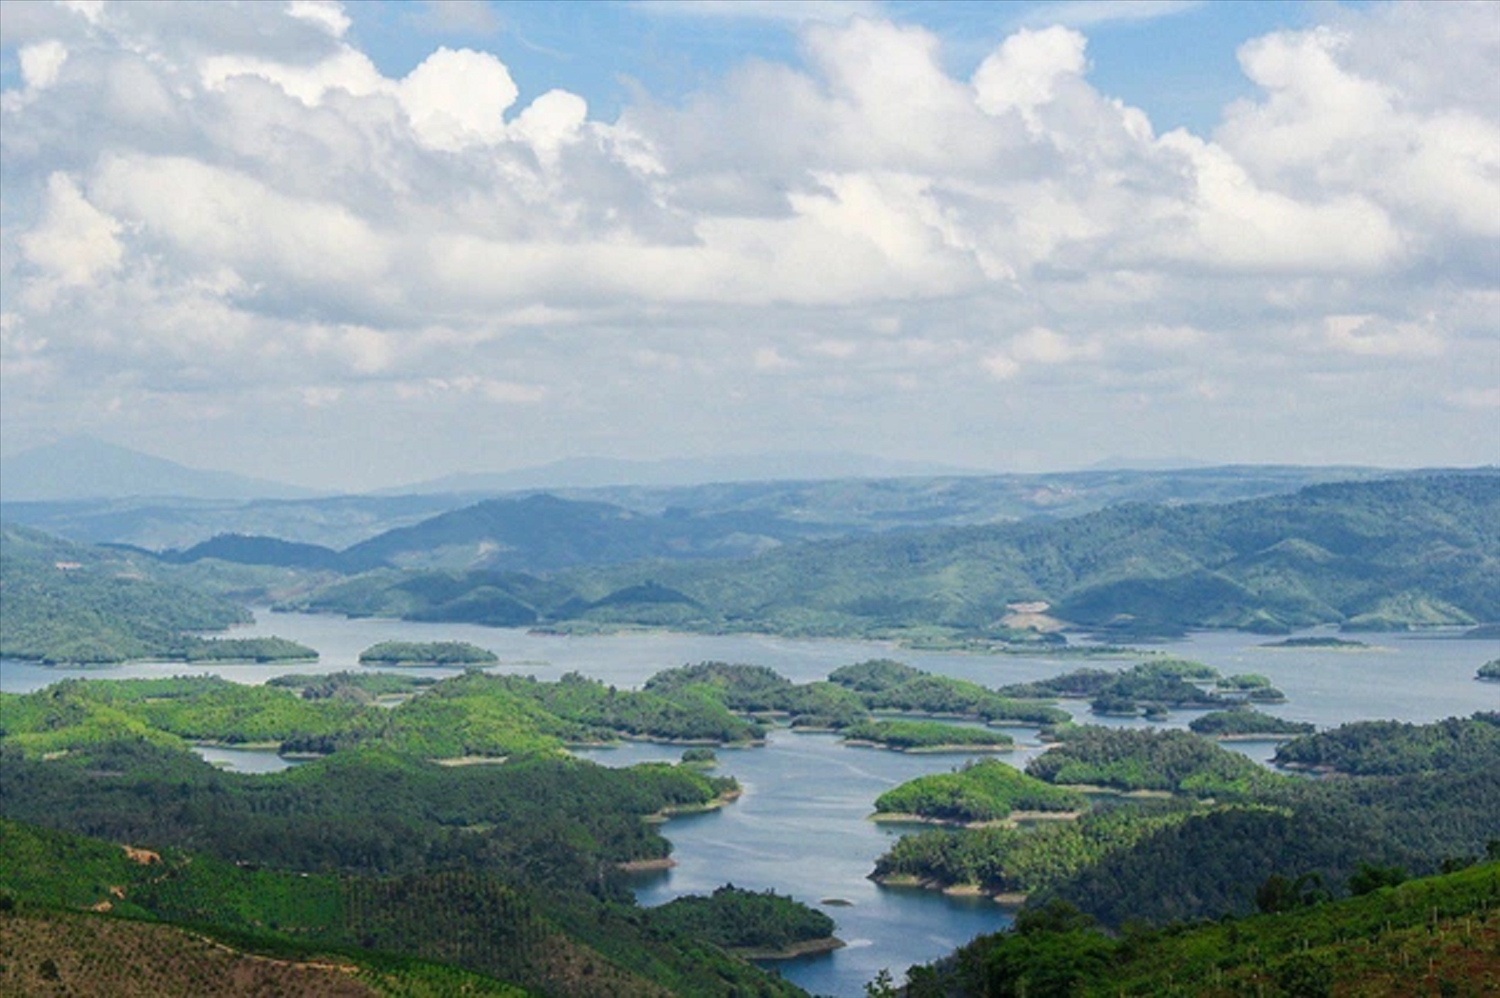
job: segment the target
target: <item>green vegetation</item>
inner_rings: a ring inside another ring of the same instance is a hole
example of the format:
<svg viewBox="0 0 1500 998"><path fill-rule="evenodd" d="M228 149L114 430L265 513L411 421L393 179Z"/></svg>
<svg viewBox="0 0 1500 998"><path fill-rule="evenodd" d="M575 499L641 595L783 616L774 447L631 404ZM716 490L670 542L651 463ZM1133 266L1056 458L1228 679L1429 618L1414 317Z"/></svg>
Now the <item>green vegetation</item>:
<svg viewBox="0 0 1500 998"><path fill-rule="evenodd" d="M1014 747L1014 740L1008 735L1001 732L930 721L890 720L871 720L845 727L840 731L847 743L868 744L907 752L956 751L1007 751Z"/></svg>
<svg viewBox="0 0 1500 998"><path fill-rule="evenodd" d="M831 948L839 944L833 939L834 921L825 914L772 891L754 892L729 884L716 889L711 896L685 896L649 910L649 922L653 927L689 937L707 940L717 945L765 959Z"/></svg>
<svg viewBox="0 0 1500 998"><path fill-rule="evenodd" d="M1290 721L1248 708L1241 708L1224 711L1215 711L1195 719L1189 725L1189 729L1196 734L1217 738L1229 738L1245 736L1288 736L1310 734L1316 729L1311 723Z"/></svg>
<svg viewBox="0 0 1500 998"><path fill-rule="evenodd" d="M1021 831L982 829L904 837L876 866L876 875L886 881L1029 892L1035 905L1065 899L1112 928L1133 920L1151 923L1253 911L1257 886L1272 872L1292 883L1303 874L1314 875L1335 895L1366 865L1429 872L1484 849L1500 824L1500 745L1490 732L1497 727L1491 714L1427 725L1355 724L1289 742L1353 774L1344 779L1316 781L1278 775L1189 732L1072 728L1062 731L1064 743L1030 762L1027 774L1052 783L1087 783L1122 791L1150 790L1170 800L1116 798L1068 826ZM1102 849L1088 833L1099 828L1107 831Z"/></svg>
<svg viewBox="0 0 1500 998"><path fill-rule="evenodd" d="M1223 681L1216 670L1202 663L1173 659L1161 659L1141 663L1119 672L1096 669L1082 669L1048 679L1004 687L999 692L1012 696L1039 697L1076 697L1089 699L1094 713L1118 716L1135 716L1144 712L1153 717L1164 717L1168 708L1200 709L1226 703L1225 698L1204 690L1197 683L1216 681L1222 685Z"/></svg>
<svg viewBox="0 0 1500 998"><path fill-rule="evenodd" d="M5 611L0 632L0 657L59 664L104 665L135 659L194 662L213 661L275 662L317 659L315 650L282 638L206 639L185 632L216 631L250 620L248 612L236 604L166 577L163 567L135 553L78 546L25 528L0 526L0 588L5 592Z"/></svg>
<svg viewBox="0 0 1500 998"><path fill-rule="evenodd" d="M1048 704L1008 697L973 682L932 674L889 660L874 660L838 669L830 674L829 681L858 693L867 707L874 711L955 716L990 722L1010 721L1023 723L1052 724L1068 720L1068 713Z"/></svg>
<svg viewBox="0 0 1500 998"><path fill-rule="evenodd" d="M148 559L76 545L23 528L7 526L0 528L0 587L5 593L5 611L0 636L0 656L48 663L106 664L130 659L184 657L186 644L183 632L218 630L250 619L245 610L219 598L152 576Z"/></svg>
<svg viewBox="0 0 1500 998"><path fill-rule="evenodd" d="M436 642L417 642L385 641L366 649L359 656L360 665L409 666L481 666L497 663L499 658L492 652L469 643L448 641Z"/></svg>
<svg viewBox="0 0 1500 998"><path fill-rule="evenodd" d="M419 676L371 671L367 672L340 671L335 673L315 674L291 674L272 678L265 684L270 687L297 690L304 699L348 698L366 702L381 697L401 697L413 695L439 682L439 678L434 676Z"/></svg>
<svg viewBox="0 0 1500 998"><path fill-rule="evenodd" d="M0 938L8 938L17 918L76 919L58 910L85 907L186 925L218 942L281 960L349 966L368 990L339 993L418 995L543 993L593 996L681 994L790 996L801 993L707 943L683 935L667 924L648 924L645 914L614 892L589 893L593 877L541 887L524 868L505 866L503 875L478 863L387 877L273 868L258 861L233 862L169 848L152 851L132 849L10 821L0 821L0 841L8 860L0 875L0 894L9 910L0 914ZM106 975L119 971L97 967L97 932L54 961L58 970ZM203 987L209 964L175 968ZM557 842L551 850L560 854L573 847Z"/></svg>
<svg viewBox="0 0 1500 998"><path fill-rule="evenodd" d="M604 743L621 737L710 743L749 742L761 737L761 727L729 712L721 703L687 689L672 699L647 692L621 691L571 673L552 684L525 677L498 677L475 672L427 683L375 674L285 677L264 686L248 686L209 676L153 680L69 680L28 695L0 694L0 744L33 758L128 737L179 748L183 741L274 745L288 753L322 754L377 747L427 759L497 758L538 753L560 753L566 743ZM375 696L419 693L387 710L373 705Z"/></svg>
<svg viewBox="0 0 1500 998"><path fill-rule="evenodd" d="M1361 721L1297 739L1279 747L1273 761L1279 766L1331 770L1351 775L1388 776L1443 771L1464 771L1495 764L1500 758L1500 713L1479 713L1468 719L1452 718L1426 725L1389 721Z"/></svg>
<svg viewBox="0 0 1500 998"><path fill-rule="evenodd" d="M1020 829L1004 826L961 829L931 829L903 836L876 863L871 879L890 884L912 883L935 888L972 887L994 895L1024 895L1062 883L1112 853L1124 851L1158 829L1183 821L1196 811L1192 806L1167 802L1152 802L1142 805L1103 807L1085 814L1075 821L1051 821Z"/></svg>
<svg viewBox="0 0 1500 998"><path fill-rule="evenodd" d="M1483 680L1500 681L1500 658L1484 664L1479 669L1477 673L1477 678Z"/></svg>
<svg viewBox="0 0 1500 998"><path fill-rule="evenodd" d="M0 993L37 995L61 992L117 998L197 998L209 994L279 994L310 998L436 998L459 994L485 998L525 998L527 991L489 977L425 961L346 949L336 952L247 936L206 937L201 926L190 929L99 914L25 905L0 916ZM276 953L273 960L261 955L264 950Z"/></svg>
<svg viewBox="0 0 1500 998"><path fill-rule="evenodd" d="M1021 913L1011 931L975 939L947 959L910 971L909 998L958 998L1025 995L1041 998L1141 995L1273 995L1436 994L1472 998L1493 993L1500 984L1500 866L1492 862L1436 877L1379 888L1356 898L1248 918L1172 926L1110 938L1094 928L1092 920L1067 904L1055 903Z"/></svg>
<svg viewBox="0 0 1500 998"><path fill-rule="evenodd" d="M1360 641L1327 636L1308 636L1310 637L1290 638L1263 644L1261 647L1285 649L1366 649L1370 647L1367 643Z"/></svg>
<svg viewBox="0 0 1500 998"><path fill-rule="evenodd" d="M1122 792L1157 791L1200 797L1243 796L1275 777L1243 755L1222 748L1194 734L1182 731L1157 731L1079 726L1066 731L1065 742L1031 761L1027 773L1053 784L1099 786Z"/></svg>
<svg viewBox="0 0 1500 998"><path fill-rule="evenodd" d="M1479 473L1316 486L1291 495L1218 505L1122 506L1069 519L898 533L785 546L745 561L580 569L555 577L580 595L568 619L591 619L591 602L650 578L690 599L675 626L704 630L765 630L794 635L865 636L928 641L946 636L1001 641L1008 630L996 609L1018 600L1045 600L1051 616L1105 634L1129 638L1179 635L1190 628L1233 627L1266 634L1329 623L1355 628L1474 624L1500 615L1500 476Z"/></svg>
<svg viewBox="0 0 1500 998"><path fill-rule="evenodd" d="M881 795L874 804L877 814L907 814L929 819L961 823L991 822L1007 818L1014 812L1071 812L1085 810L1088 801L1081 793L1054 786L1029 776L998 760L983 760L969 763L952 773L927 775L909 781Z"/></svg>

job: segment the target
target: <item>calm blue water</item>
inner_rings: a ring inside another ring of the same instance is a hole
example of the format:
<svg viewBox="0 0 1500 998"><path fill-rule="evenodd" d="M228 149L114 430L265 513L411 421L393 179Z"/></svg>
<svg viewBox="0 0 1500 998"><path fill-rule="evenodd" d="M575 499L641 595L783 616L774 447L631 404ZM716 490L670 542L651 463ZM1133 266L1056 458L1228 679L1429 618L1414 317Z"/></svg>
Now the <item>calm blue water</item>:
<svg viewBox="0 0 1500 998"><path fill-rule="evenodd" d="M641 880L637 897L649 906L685 893L705 893L726 882L757 890L772 889L813 905L839 898L849 906L826 906L848 947L830 954L781 965L781 973L814 993L855 997L881 967L899 977L907 966L937 958L980 933L997 931L1009 922L1004 911L989 901L879 888L864 878L900 830L868 821L875 796L901 781L961 765L963 756L917 756L840 746L833 736L780 731L762 749L719 750L719 772L735 776L746 789L742 799L716 813L673 819L665 828L678 866ZM277 675L356 669L358 652L381 640L463 640L490 649L502 660L496 670L552 679L572 670L624 687L638 686L660 669L709 659L767 665L798 682L822 678L837 667L874 657L893 657L927 670L993 686L1056 675L1080 667L1125 668L1143 657L1104 661L913 652L876 642L806 641L757 636L704 636L650 633L574 638L471 626L260 613L255 623L235 630L236 636L280 635L319 649L319 663L280 666L138 663L111 669L57 669L12 662L0 662L0 690L25 693L70 676L125 678L208 672L255 684ZM1445 635L1368 635L1369 651L1269 649L1255 636L1213 631L1152 649L1205 662L1225 673L1255 672L1267 675L1290 699L1268 712L1329 727L1355 719L1386 718L1419 721L1500 708L1500 685L1473 679L1479 664L1500 657L1500 641L1464 641ZM678 758L681 749L635 744L581 753L608 766ZM204 756L244 771L271 771L287 764L272 753L204 748ZM1017 729L1018 751L1001 757L1020 767L1039 750L1033 730ZM1141 721L1093 718L1082 704L1065 704L1084 721L1139 726ZM1273 743L1234 743L1253 758L1269 760ZM1197 713L1176 711L1165 726L1185 726ZM457 670L391 670L443 675Z"/></svg>

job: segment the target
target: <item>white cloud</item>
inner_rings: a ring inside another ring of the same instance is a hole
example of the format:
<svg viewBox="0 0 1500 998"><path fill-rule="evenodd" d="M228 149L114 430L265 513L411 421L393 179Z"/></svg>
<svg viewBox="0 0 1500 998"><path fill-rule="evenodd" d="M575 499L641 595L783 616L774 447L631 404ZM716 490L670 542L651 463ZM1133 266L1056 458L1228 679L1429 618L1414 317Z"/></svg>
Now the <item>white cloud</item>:
<svg viewBox="0 0 1500 998"><path fill-rule="evenodd" d="M1014 108L1034 123L1033 109L1054 99L1058 78L1082 75L1086 67L1085 55L1086 39L1075 31L1060 27L1053 27L1038 31L1023 30L1007 38L997 50L984 60L974 74L973 83L980 108L990 115L999 115Z"/></svg>
<svg viewBox="0 0 1500 998"><path fill-rule="evenodd" d="M18 237L22 256L41 273L27 288L27 304L41 311L49 309L55 296L62 290L88 288L105 275L119 269L123 255L123 246L117 237L121 230L121 224L85 199L74 181L64 173L55 172L48 177L46 202L39 224Z"/></svg>
<svg viewBox="0 0 1500 998"><path fill-rule="evenodd" d="M1148 117L1091 84L1085 35L1059 25L1000 37L967 81L950 72L936 34L849 8L677 9L679 15L797 19L802 62L744 64L672 106L641 98L608 122L579 95L556 88L528 101L501 55L438 47L403 77L384 75L337 4L187 5L176 20L154 5L120 4L83 16L46 6L18 30L22 88L4 95L1 255L7 426L66 424L49 391L68 378L94 408L181 413L190 399L269 398L362 427L382 405L455 413L476 402L537 413L536 440L658 439L690 413L737 407L702 419L705 441L814 425L860 427L925 453L926 436L986 418L1043 436L1127 423L1118 412L1190 414L1205 427L1243 427L1255 404L1329 376L1372 409L1402 392L1449 399L1453 418L1482 410L1499 355L1493 326L1500 244L1500 86L1472 73L1500 48L1485 9L1441 4L1338 13L1323 26L1254 39L1241 53L1256 96L1229 109L1215 134L1156 133ZM893 392L912 401L902 416L881 408Z"/></svg>
<svg viewBox="0 0 1500 998"><path fill-rule="evenodd" d="M40 90L52 86L57 80L68 53L67 47L57 40L49 40L22 47L19 52L19 60L23 82L28 89Z"/></svg>
<svg viewBox="0 0 1500 998"><path fill-rule="evenodd" d="M342 38L352 23L345 11L342 3L332 0L289 0L286 9L288 16L314 24L335 38Z"/></svg>
<svg viewBox="0 0 1500 998"><path fill-rule="evenodd" d="M1331 315L1324 318L1324 332L1327 344L1336 350L1357 355L1383 357L1417 357L1437 355L1443 352L1443 339L1426 323L1393 321L1382 316L1368 315Z"/></svg>
<svg viewBox="0 0 1500 998"><path fill-rule="evenodd" d="M505 135L504 112L516 101L519 91L503 63L492 55L467 49L455 50L440 48L426 59L401 81L397 93L421 141L430 148L454 151L476 144L493 144Z"/></svg>

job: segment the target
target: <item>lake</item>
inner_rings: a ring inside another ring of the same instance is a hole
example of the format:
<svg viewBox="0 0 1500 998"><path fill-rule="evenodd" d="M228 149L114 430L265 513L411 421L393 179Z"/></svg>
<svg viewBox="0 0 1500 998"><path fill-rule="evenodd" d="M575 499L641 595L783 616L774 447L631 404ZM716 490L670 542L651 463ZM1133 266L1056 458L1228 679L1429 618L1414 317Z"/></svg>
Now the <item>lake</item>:
<svg viewBox="0 0 1500 998"><path fill-rule="evenodd" d="M719 773L735 776L746 790L742 799L717 812L674 819L665 826L678 866L638 880L637 897L649 906L685 893L707 893L725 882L757 890L772 889L816 906L835 899L849 904L826 907L848 947L829 954L779 965L783 975L818 995L857 996L879 969L889 968L897 978L912 963L931 961L980 933L997 931L1009 923L1007 912L987 900L948 898L929 892L880 888L864 878L901 829L868 821L875 796L909 778L961 765L965 756L915 755L841 746L832 735L775 731L764 748L719 750ZM255 684L277 675L359 669L358 653L381 640L464 640L493 651L501 660L494 670L554 679L571 670L623 687L635 687L663 668L711 660L768 665L799 683L822 678L839 666L877 657L892 657L927 670L993 686L1048 677L1081 667L1122 668L1141 660L911 652L880 642L644 633L588 637L537 635L521 630L258 612L255 623L234 629L234 636L282 636L317 648L320 662L277 665L138 663L111 669L58 669L13 662L0 663L0 690L27 692L68 677L119 678L211 673ZM1480 664L1500 657L1500 641L1459 640L1452 633L1362 635L1368 650L1264 648L1269 638L1209 631L1148 650L1205 662L1225 673L1263 673L1288 695L1288 703L1265 708L1271 713L1328 727L1356 719L1389 718L1418 722L1500 708L1500 685L1473 679ZM630 744L579 753L607 766L679 758L679 747ZM245 771L269 771L287 764L272 753L204 748L205 758ZM1041 749L1032 729L1015 729L1019 751L998 757L1020 766ZM1142 720L1093 718L1082 703L1064 702L1082 721L1143 726ZM1233 743L1255 759L1269 760L1272 742ZM1178 710L1161 726L1184 727L1197 713ZM387 670L445 676L458 670Z"/></svg>

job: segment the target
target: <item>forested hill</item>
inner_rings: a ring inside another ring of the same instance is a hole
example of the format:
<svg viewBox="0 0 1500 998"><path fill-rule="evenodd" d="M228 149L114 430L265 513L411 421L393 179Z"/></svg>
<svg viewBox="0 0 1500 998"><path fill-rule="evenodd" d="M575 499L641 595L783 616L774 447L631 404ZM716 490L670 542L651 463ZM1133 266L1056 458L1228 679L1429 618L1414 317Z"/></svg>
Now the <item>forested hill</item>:
<svg viewBox="0 0 1500 998"><path fill-rule="evenodd" d="M545 494L518 499L494 499L449 512L412 526L389 531L345 550L340 557L346 568L360 570L391 564L403 567L455 566L544 571L585 564L626 562L648 558L720 558L752 555L787 541L829 533L822 529L761 512L688 514L685 510L650 516L608 503L567 500Z"/></svg>
<svg viewBox="0 0 1500 998"><path fill-rule="evenodd" d="M811 633L853 633L931 627L981 634L997 630L1009 603L1046 600L1053 616L1080 626L1167 635L1190 627L1233 627L1272 632L1325 622L1366 629L1500 621L1500 474L1470 474L1314 486L1295 493L1228 504L1172 507L1130 504L1062 521L1042 521L856 538L777 549L751 561L714 565L661 565L571 573L560 578L592 601L650 578L704 607L701 624Z"/></svg>

